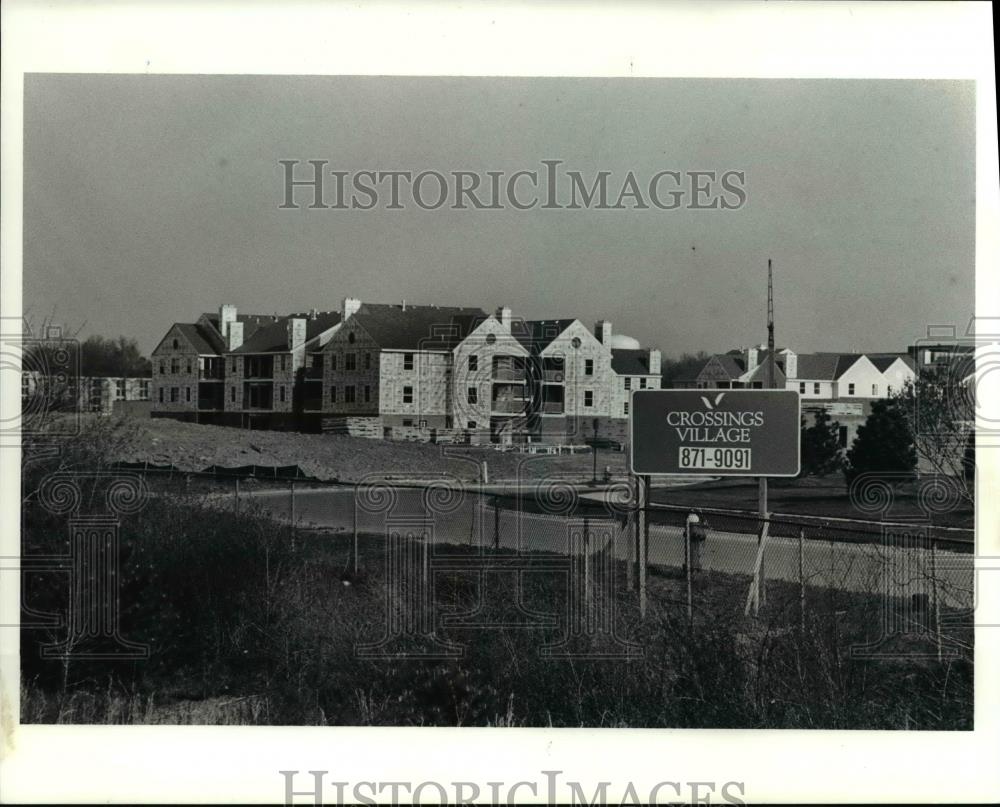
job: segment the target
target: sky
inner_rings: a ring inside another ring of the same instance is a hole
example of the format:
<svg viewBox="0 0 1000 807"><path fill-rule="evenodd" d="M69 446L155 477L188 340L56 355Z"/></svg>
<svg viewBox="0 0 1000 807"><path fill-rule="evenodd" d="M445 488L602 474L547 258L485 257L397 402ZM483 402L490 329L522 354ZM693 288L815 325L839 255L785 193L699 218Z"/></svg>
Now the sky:
<svg viewBox="0 0 1000 807"><path fill-rule="evenodd" d="M672 357L696 349L716 352L766 340L766 261L774 259L776 342L799 351L902 351L932 325L966 326L974 310L974 84L953 81L90 75L33 75L25 79L23 304L30 320L55 319L83 335L133 336L148 353L176 321L191 321L227 302L250 314L339 309L343 298L494 308L506 304L524 318L578 318L590 327L599 319ZM283 159L327 161L333 170L542 171L541 161L557 159L589 180L604 169L615 192L629 170L644 184L659 171L745 171L746 204L735 210L424 210L411 205L403 210L284 209Z"/></svg>

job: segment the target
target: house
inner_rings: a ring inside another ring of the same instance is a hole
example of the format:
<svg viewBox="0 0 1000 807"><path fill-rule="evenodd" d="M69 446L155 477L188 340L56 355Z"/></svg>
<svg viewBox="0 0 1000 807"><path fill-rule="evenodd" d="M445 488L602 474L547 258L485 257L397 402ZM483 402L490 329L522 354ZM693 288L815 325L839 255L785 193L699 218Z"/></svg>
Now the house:
<svg viewBox="0 0 1000 807"><path fill-rule="evenodd" d="M548 320L525 320L521 329L515 335L529 354L531 371L528 384L531 406L527 429L533 441L580 444L601 430L602 425L610 426L613 380L611 365L610 327L606 338L608 343L593 334L577 319L552 319Z"/></svg>
<svg viewBox="0 0 1000 807"><path fill-rule="evenodd" d="M483 309L400 304L396 305L364 303L353 298L346 298L343 310L349 313L341 327L322 349L322 413L324 430L374 435L372 429L382 430L379 436L430 439L431 431L454 429L451 378L455 348L487 315Z"/></svg>
<svg viewBox="0 0 1000 807"><path fill-rule="evenodd" d="M630 412L631 394L633 390L644 389L660 389L662 385L662 371L661 351L654 349L642 349L638 341L623 334L611 334L611 322L604 320L595 325L595 335L612 350L612 389L611 418L616 419L628 419Z"/></svg>
<svg viewBox="0 0 1000 807"><path fill-rule="evenodd" d="M674 380L673 387L678 388L719 389L768 388L767 377L768 370L767 366L768 350L763 346L753 346L732 350L726 353L713 355L705 363L698 372ZM795 354L786 347L775 351L775 370L774 387L785 387L785 366L788 361L794 361Z"/></svg>
<svg viewBox="0 0 1000 807"><path fill-rule="evenodd" d="M869 358L882 373L884 380L886 397L900 392L908 383L912 383L916 379L915 360L908 354L888 353L880 353L878 354L866 354Z"/></svg>
<svg viewBox="0 0 1000 807"><path fill-rule="evenodd" d="M453 425L468 432L473 441L481 443L484 432L492 443L510 444L527 440L535 413L531 391L535 368L530 351L521 339L529 330L523 320L513 318L510 307L502 306L494 314L472 322L468 334L453 348L452 367L451 413Z"/></svg>
<svg viewBox="0 0 1000 807"><path fill-rule="evenodd" d="M286 315L239 314L235 305L221 305L217 315L205 313L194 323L174 323L153 352L153 417L170 417L197 422L267 428L295 428L303 425L302 413L304 369L307 354L321 346L333 335L341 321L341 313L333 311Z"/></svg>
<svg viewBox="0 0 1000 807"><path fill-rule="evenodd" d="M150 377L106 377L88 376L72 377L57 385L49 384L45 374L36 370L22 370L22 403L37 395L47 396L58 395L63 401L66 395L70 396L70 407L75 405L76 411L104 415L116 414L148 417L152 383Z"/></svg>

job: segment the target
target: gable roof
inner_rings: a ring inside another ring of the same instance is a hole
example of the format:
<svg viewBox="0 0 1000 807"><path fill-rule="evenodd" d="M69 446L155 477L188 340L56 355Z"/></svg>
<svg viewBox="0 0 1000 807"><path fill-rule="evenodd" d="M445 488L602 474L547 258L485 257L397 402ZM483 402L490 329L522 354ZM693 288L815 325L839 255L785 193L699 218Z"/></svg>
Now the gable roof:
<svg viewBox="0 0 1000 807"><path fill-rule="evenodd" d="M889 368L895 361L900 360L911 369L914 369L913 357L908 354L889 353L881 354L870 354L865 354L882 373Z"/></svg>
<svg viewBox="0 0 1000 807"><path fill-rule="evenodd" d="M612 349L612 370L619 375L651 375L649 363L649 351L641 349Z"/></svg>
<svg viewBox="0 0 1000 807"><path fill-rule="evenodd" d="M539 320L522 320L523 328L518 328L514 335L523 346L533 353L539 353L544 350L570 326L578 320L574 318L565 318L563 319Z"/></svg>
<svg viewBox="0 0 1000 807"><path fill-rule="evenodd" d="M174 323L168 332L177 329L198 354L209 354L220 355L224 350L224 345L220 336L210 328L198 323ZM165 336L153 353L167 340Z"/></svg>
<svg viewBox="0 0 1000 807"><path fill-rule="evenodd" d="M489 316L481 308L472 308L406 305L405 309L400 305L363 303L361 307L350 319L355 319L382 349L425 350L451 350Z"/></svg>
<svg viewBox="0 0 1000 807"><path fill-rule="evenodd" d="M288 323L292 318L306 319L306 343L312 340L341 322L340 312L318 312L314 319L310 313L298 313L276 318L268 317L268 324L257 324L249 337L244 332L244 342L232 352L236 354L244 354L288 352Z"/></svg>

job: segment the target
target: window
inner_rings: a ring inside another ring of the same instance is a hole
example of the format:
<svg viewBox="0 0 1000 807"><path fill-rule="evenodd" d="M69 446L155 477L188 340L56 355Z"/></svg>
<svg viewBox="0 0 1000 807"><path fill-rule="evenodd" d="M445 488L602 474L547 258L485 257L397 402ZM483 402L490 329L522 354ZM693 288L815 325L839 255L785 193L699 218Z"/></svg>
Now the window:
<svg viewBox="0 0 1000 807"><path fill-rule="evenodd" d="M806 383L804 382L800 382L799 385L799 390L800 394L805 394L806 392Z"/></svg>
<svg viewBox="0 0 1000 807"><path fill-rule="evenodd" d="M403 360L403 370L412 370L414 363L414 353L404 353Z"/></svg>
<svg viewBox="0 0 1000 807"><path fill-rule="evenodd" d="M337 354L330 354L330 368L333 372L337 370Z"/></svg>
<svg viewBox="0 0 1000 807"><path fill-rule="evenodd" d="M280 367L282 372L287 371L288 367L287 366L287 362L289 357L286 355L282 355L281 358Z"/></svg>
<svg viewBox="0 0 1000 807"><path fill-rule="evenodd" d="M159 362L159 371L160 375L165 374L165 367L166 363L164 359Z"/></svg>
<svg viewBox="0 0 1000 807"><path fill-rule="evenodd" d="M145 400L149 400L150 388L150 380L141 380L139 383L139 393L140 399Z"/></svg>
<svg viewBox="0 0 1000 807"><path fill-rule="evenodd" d="M468 369L470 372L474 372L478 370L478 355L470 355L468 358Z"/></svg>
<svg viewBox="0 0 1000 807"><path fill-rule="evenodd" d="M355 371L357 368L357 357L355 353L350 352L345 355L345 371Z"/></svg>
<svg viewBox="0 0 1000 807"><path fill-rule="evenodd" d="M367 403L371 401L371 387L367 385L364 388L364 401Z"/></svg>
<svg viewBox="0 0 1000 807"><path fill-rule="evenodd" d="M816 382L815 382L813 386L813 392L816 396L820 394L820 383Z"/></svg>
<svg viewBox="0 0 1000 807"><path fill-rule="evenodd" d="M176 375L179 371L179 359L175 357L171 359L171 373Z"/></svg>
<svg viewBox="0 0 1000 807"><path fill-rule="evenodd" d="M887 388L887 395L890 396L893 394L893 389L892 385L888 385Z"/></svg>
<svg viewBox="0 0 1000 807"><path fill-rule="evenodd" d="M337 403L337 386L330 386L330 399L332 403Z"/></svg>
<svg viewBox="0 0 1000 807"><path fill-rule="evenodd" d="M348 333L348 338L347 336L348 341L350 344L354 344L356 339L356 335L353 331Z"/></svg>
<svg viewBox="0 0 1000 807"><path fill-rule="evenodd" d="M116 398L121 399L125 398L126 386L124 379L118 379L115 383L115 390Z"/></svg>
<svg viewBox="0 0 1000 807"><path fill-rule="evenodd" d="M405 427L412 427L413 425L413 420L409 418L407 418L402 420L402 425Z"/></svg>
<svg viewBox="0 0 1000 807"><path fill-rule="evenodd" d="M629 391L632 387L632 378L627 376L624 380L624 389Z"/></svg>
<svg viewBox="0 0 1000 807"><path fill-rule="evenodd" d="M175 337L172 341L172 345L173 349L178 349L179 347L179 340Z"/></svg>
<svg viewBox="0 0 1000 807"><path fill-rule="evenodd" d="M186 387L185 386L186 394L186 402L190 402L191 400L191 387L190 386Z"/></svg>
<svg viewBox="0 0 1000 807"><path fill-rule="evenodd" d="M845 426L840 426L838 431L839 443L841 447L847 447L848 441L848 428Z"/></svg>
<svg viewBox="0 0 1000 807"><path fill-rule="evenodd" d="M626 401L623 406L623 414L628 416L629 412L629 402Z"/></svg>
<svg viewBox="0 0 1000 807"><path fill-rule="evenodd" d="M160 387L158 391L159 393L159 403L164 403L164 393L165 391L163 387Z"/></svg>
<svg viewBox="0 0 1000 807"><path fill-rule="evenodd" d="M403 404L411 404L413 401L413 386L403 386Z"/></svg>
<svg viewBox="0 0 1000 807"><path fill-rule="evenodd" d="M371 353L367 351L364 355L364 366L366 370L371 369Z"/></svg>
<svg viewBox="0 0 1000 807"><path fill-rule="evenodd" d="M279 385L279 402L285 402L286 398L286 391L284 385Z"/></svg>
<svg viewBox="0 0 1000 807"><path fill-rule="evenodd" d="M852 395L852 397L855 393L855 384L853 383L849 383L848 386L848 395Z"/></svg>
<svg viewBox="0 0 1000 807"><path fill-rule="evenodd" d="M593 390L585 390L584 395L584 407L593 407Z"/></svg>
<svg viewBox="0 0 1000 807"><path fill-rule="evenodd" d="M496 334L490 333L486 335L485 341L487 345L492 345L496 343Z"/></svg>
<svg viewBox="0 0 1000 807"><path fill-rule="evenodd" d="M231 402L235 403L236 399L236 388L231 386L230 391L230 398Z"/></svg>
<svg viewBox="0 0 1000 807"><path fill-rule="evenodd" d="M877 396L878 394L878 385L873 383L872 388L872 396Z"/></svg>
<svg viewBox="0 0 1000 807"><path fill-rule="evenodd" d="M477 428L477 422L471 420L467 422L467 428L471 430Z"/></svg>
<svg viewBox="0 0 1000 807"><path fill-rule="evenodd" d="M647 379L645 378L640 378L640 389L645 389L647 384Z"/></svg>
<svg viewBox="0 0 1000 807"><path fill-rule="evenodd" d="M345 387L345 393L344 397L345 403L355 403L355 386L350 385Z"/></svg>
<svg viewBox="0 0 1000 807"><path fill-rule="evenodd" d="M594 371L594 361L591 359L585 359L585 376L592 376Z"/></svg>
<svg viewBox="0 0 1000 807"><path fill-rule="evenodd" d="M467 388L467 402L470 404L474 404L478 403L478 387L472 386Z"/></svg>
<svg viewBox="0 0 1000 807"><path fill-rule="evenodd" d="M171 403L175 403L179 401L179 387L171 387Z"/></svg>
<svg viewBox="0 0 1000 807"><path fill-rule="evenodd" d="M571 344L574 349L578 349L582 343L579 337L572 337Z"/></svg>
<svg viewBox="0 0 1000 807"><path fill-rule="evenodd" d="M234 357L231 361L231 373L236 373L237 371L237 361Z"/></svg>
<svg viewBox="0 0 1000 807"><path fill-rule="evenodd" d="M188 359L186 363L186 370L187 374L191 374L192 372L192 363L190 359Z"/></svg>

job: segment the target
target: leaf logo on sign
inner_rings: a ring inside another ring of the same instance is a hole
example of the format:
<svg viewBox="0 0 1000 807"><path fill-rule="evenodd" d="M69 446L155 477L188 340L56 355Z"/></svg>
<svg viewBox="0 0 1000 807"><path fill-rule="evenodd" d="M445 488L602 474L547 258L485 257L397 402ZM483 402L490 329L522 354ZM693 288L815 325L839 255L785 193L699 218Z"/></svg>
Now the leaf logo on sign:
<svg viewBox="0 0 1000 807"><path fill-rule="evenodd" d="M701 396L701 399L707 409L712 410L717 407L724 397L725 393L719 393L714 399L714 401L710 401L709 399L704 396Z"/></svg>

